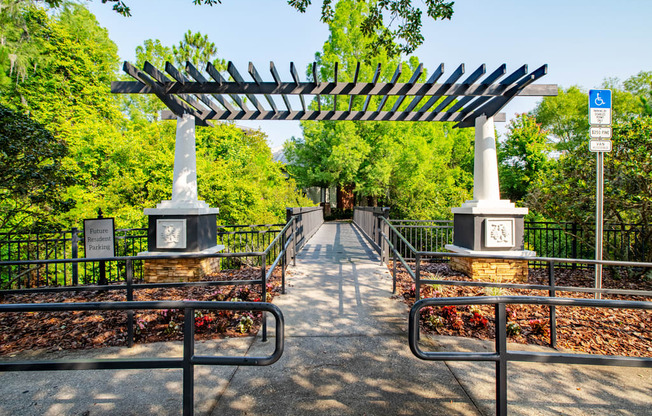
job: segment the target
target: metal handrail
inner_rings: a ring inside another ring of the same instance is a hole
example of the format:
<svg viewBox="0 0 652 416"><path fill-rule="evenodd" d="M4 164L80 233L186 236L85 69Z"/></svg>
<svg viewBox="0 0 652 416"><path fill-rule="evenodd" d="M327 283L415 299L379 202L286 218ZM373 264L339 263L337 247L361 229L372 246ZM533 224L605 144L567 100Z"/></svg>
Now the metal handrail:
<svg viewBox="0 0 652 416"><path fill-rule="evenodd" d="M0 304L0 313L15 312L21 313L30 312L52 312L102 310L128 310L175 309L184 310L183 357L179 358L115 359L92 359L0 362L0 372L13 371L34 371L128 369L178 368L183 369L183 416L192 415L194 410L194 365L218 365L263 366L271 365L280 359L284 350L284 318L280 309L273 304L256 302L214 302L192 301L154 301L152 302L104 302L70 303L20 304ZM194 313L196 309L205 310L239 310L269 312L274 316L276 323L276 334L275 349L271 355L262 357L207 356L195 355L194 342L194 334L195 328Z"/></svg>
<svg viewBox="0 0 652 416"><path fill-rule="evenodd" d="M548 363L621 366L652 368L652 358L642 357L629 357L583 354L576 354L553 352L508 351L506 328L507 321L506 304L519 304L542 305L551 307L562 306L652 310L652 302L578 299L519 296L483 297L445 298L429 298L420 300L411 308L409 316L408 342L412 353L419 359L431 361L496 361L496 412L498 416L503 416L507 414L507 362L512 361ZM423 352L418 345L420 329L419 321L421 308L454 305L495 305L495 339L496 351L487 353L477 352Z"/></svg>

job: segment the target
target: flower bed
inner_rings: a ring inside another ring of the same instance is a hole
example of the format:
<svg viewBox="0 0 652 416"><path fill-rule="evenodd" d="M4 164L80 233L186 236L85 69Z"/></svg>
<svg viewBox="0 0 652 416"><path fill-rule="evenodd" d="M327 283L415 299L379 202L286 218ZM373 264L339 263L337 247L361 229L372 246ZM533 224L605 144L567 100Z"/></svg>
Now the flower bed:
<svg viewBox="0 0 652 416"><path fill-rule="evenodd" d="M123 311L70 311L62 312L0 313L0 355L14 353L19 351L43 349L47 350L80 349L127 345L127 313ZM221 301L261 301L260 285L252 286L226 286L146 289L134 290L134 301L172 300ZM206 311L196 310L195 315L195 331L197 340L216 338L254 335L260 327L262 314L243 311ZM179 310L136 310L134 314L134 338L136 343L183 340L184 312ZM125 301L125 290L103 292L71 292L7 295L0 299L0 303L112 302ZM205 280L252 280L260 278L260 268L245 267L239 270L227 270ZM267 301L271 301L280 290L280 269L268 282Z"/></svg>
<svg viewBox="0 0 652 416"><path fill-rule="evenodd" d="M612 355L652 357L652 315L651 311L597 308L557 307L557 346L565 349L585 353ZM495 335L494 307L490 305L427 307L422 310L421 321L421 330L428 334L463 336L484 339L493 339ZM510 342L550 345L549 307L537 305L510 305L507 309L508 315L507 332ZM548 291L506 289L437 285L423 285L420 291L421 298L484 296L506 296L515 295L548 296ZM454 280L472 280L450 269L446 263L422 264L421 279ZM555 272L557 285L590 287L592 283L592 271L582 270L560 270ZM404 300L410 306L415 302L415 285L405 269L397 265L397 294L393 297ZM618 279L606 278L604 287L651 290L652 282L620 275ZM530 269L527 284L546 284L548 271L544 269ZM573 292L557 292L557 297L593 298L592 294ZM641 297L604 295L604 299L651 301L652 299Z"/></svg>

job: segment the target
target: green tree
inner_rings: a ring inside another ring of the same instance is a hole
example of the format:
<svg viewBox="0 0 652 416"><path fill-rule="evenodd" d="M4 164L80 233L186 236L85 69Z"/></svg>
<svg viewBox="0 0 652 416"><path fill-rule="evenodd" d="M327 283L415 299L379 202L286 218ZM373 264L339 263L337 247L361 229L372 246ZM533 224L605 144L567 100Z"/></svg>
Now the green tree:
<svg viewBox="0 0 652 416"><path fill-rule="evenodd" d="M426 218L450 217L450 207L458 204L468 197L472 181L472 161L473 154L472 135L468 131L453 129L449 123L407 122L302 122L304 137L286 142L285 151L289 161L288 170L301 186L340 186L353 187L359 199L373 203L391 204L393 217L402 216ZM333 79L336 62L338 66L338 81L352 81L360 61L358 79L371 79L378 65L381 64L380 81L389 81L399 64L403 67L400 82L406 81L420 64L415 56L404 62L383 52L372 55L373 42L362 34L360 23L370 11L368 3L351 0L337 2L330 29L330 35L321 52L315 54L321 79ZM348 109L349 101L346 97L338 97L337 110ZM382 97L373 97L369 104L370 108L377 108ZM332 97L321 101L322 107L335 105ZM384 108L392 108L398 98L390 97ZM361 109L364 103L361 99L352 103L354 109ZM405 108L411 100L405 100L398 109ZM312 109L318 105L313 100Z"/></svg>
<svg viewBox="0 0 652 416"><path fill-rule="evenodd" d="M9 231L26 231L54 225L52 221L57 215L70 209L74 202L65 197L65 189L74 182L64 161L69 149L64 143L57 139L43 126L27 117L0 105L0 230Z"/></svg>
<svg viewBox="0 0 652 416"><path fill-rule="evenodd" d="M550 145L548 139L548 132L541 128L534 117L528 114L520 114L511 121L507 128L507 136L505 140L498 143L498 157L501 191L504 197L516 202L522 201L528 193L531 185L538 175L545 175L550 167Z"/></svg>
<svg viewBox="0 0 652 416"><path fill-rule="evenodd" d="M389 0L371 1L363 0L370 4L370 11L360 23L359 28L364 35L372 40L373 51L383 50L391 56L411 53L424 42L424 38L421 32L423 11L421 7L413 5L411 0ZM438 0L423 0L423 5L427 16L435 21L445 19L450 19L453 14L454 1ZM321 21L331 25L336 15L336 9L341 1L323 0L321 10ZM102 3L108 3L113 4L113 10L125 16L131 16L130 7L123 0L102 0ZM303 14L311 4L313 0L288 0L288 4ZM192 0L195 5L210 5L221 4L221 0ZM63 0L44 0L51 6L59 6Z"/></svg>

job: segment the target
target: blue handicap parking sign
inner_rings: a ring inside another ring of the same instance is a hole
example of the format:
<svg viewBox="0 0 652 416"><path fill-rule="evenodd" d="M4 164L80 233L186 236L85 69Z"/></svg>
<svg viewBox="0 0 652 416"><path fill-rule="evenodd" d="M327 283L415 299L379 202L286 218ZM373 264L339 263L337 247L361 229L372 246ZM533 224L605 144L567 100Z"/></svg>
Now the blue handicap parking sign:
<svg viewBox="0 0 652 416"><path fill-rule="evenodd" d="M606 108L610 109L612 106L611 101L612 103L612 91L608 89L603 89L599 90L589 90L589 108Z"/></svg>

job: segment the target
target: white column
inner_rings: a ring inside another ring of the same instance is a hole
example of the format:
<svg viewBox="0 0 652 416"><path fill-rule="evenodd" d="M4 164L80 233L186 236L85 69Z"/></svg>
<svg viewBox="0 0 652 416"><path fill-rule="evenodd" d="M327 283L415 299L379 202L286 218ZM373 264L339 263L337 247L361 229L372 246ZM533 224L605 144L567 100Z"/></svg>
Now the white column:
<svg viewBox="0 0 652 416"><path fill-rule="evenodd" d="M169 215L173 214L192 215L215 214L220 211L216 208L210 208L206 202L198 200L196 154L195 131L195 118L191 115L185 114L177 118L172 194L171 200L160 201L156 208L148 208L144 211L146 215Z"/></svg>
<svg viewBox="0 0 652 416"><path fill-rule="evenodd" d="M495 131L493 117L488 118L483 115L475 119L475 143L474 166L474 187L473 196L474 201L500 201L500 194L497 159Z"/></svg>
<svg viewBox="0 0 652 416"><path fill-rule="evenodd" d="M194 203L198 200L197 185L196 157L195 136L195 118L191 115L185 114L177 119L173 181L172 192L172 202L181 205L185 203Z"/></svg>
<svg viewBox="0 0 652 416"><path fill-rule="evenodd" d="M500 199L500 191L494 122L493 118L483 115L476 118L475 123L474 175L473 200L468 200L461 206L450 210L455 214L516 214L527 213L527 208L516 208L512 202Z"/></svg>

